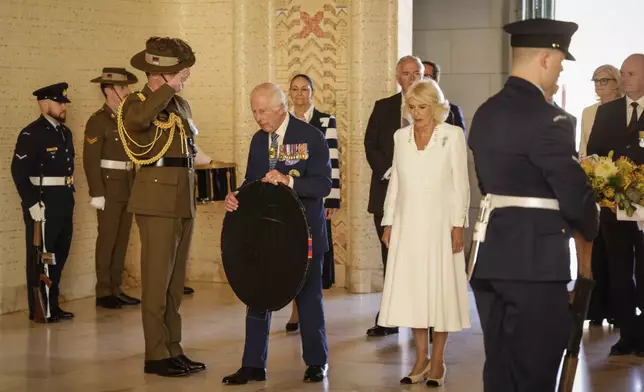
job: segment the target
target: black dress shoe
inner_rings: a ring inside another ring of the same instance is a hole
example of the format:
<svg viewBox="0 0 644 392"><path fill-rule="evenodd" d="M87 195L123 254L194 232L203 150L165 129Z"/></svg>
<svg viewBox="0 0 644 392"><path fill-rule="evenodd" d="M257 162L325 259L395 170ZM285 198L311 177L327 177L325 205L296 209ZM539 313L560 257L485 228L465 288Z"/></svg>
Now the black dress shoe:
<svg viewBox="0 0 644 392"><path fill-rule="evenodd" d="M373 337L380 337L398 333L398 328L396 327L383 327L377 325L367 330L367 335Z"/></svg>
<svg viewBox="0 0 644 392"><path fill-rule="evenodd" d="M194 289L190 287L184 286L184 292L183 290L184 295L191 295L195 293Z"/></svg>
<svg viewBox="0 0 644 392"><path fill-rule="evenodd" d="M148 374L153 374L165 377L177 377L184 376L190 374L190 369L181 362L176 360L172 358L168 358L161 360L146 360L144 367L144 372Z"/></svg>
<svg viewBox="0 0 644 392"><path fill-rule="evenodd" d="M636 346L628 341L622 338L616 343L616 344L612 346L609 354L611 356L619 356L635 354L638 351Z"/></svg>
<svg viewBox="0 0 644 392"><path fill-rule="evenodd" d="M206 370L206 365L203 363L198 362L190 360L188 357L183 354L173 358L176 360L181 362L180 363L187 367L192 373L200 372L201 371Z"/></svg>
<svg viewBox="0 0 644 392"><path fill-rule="evenodd" d="M305 372L304 376L303 381L308 382L320 382L324 380L327 376L328 372L328 364L323 365L315 365L309 366Z"/></svg>
<svg viewBox="0 0 644 392"><path fill-rule="evenodd" d="M603 319L594 319L589 321L589 326L602 326L603 324Z"/></svg>
<svg viewBox="0 0 644 392"><path fill-rule="evenodd" d="M236 373L226 376L222 379L222 383L230 385L241 385L245 384L249 381L266 381L266 369L261 368L241 367Z"/></svg>
<svg viewBox="0 0 644 392"><path fill-rule="evenodd" d="M57 316L61 319L72 319L74 318L74 314L70 312L65 311L60 308L59 308L55 311L51 312L52 314Z"/></svg>
<svg viewBox="0 0 644 392"><path fill-rule="evenodd" d="M294 332L298 330L299 326L299 322L293 322L295 323L288 322L286 325L286 331L289 332Z"/></svg>
<svg viewBox="0 0 644 392"><path fill-rule="evenodd" d="M57 315L51 315L47 320L48 323L57 323L61 321L61 318Z"/></svg>
<svg viewBox="0 0 644 392"><path fill-rule="evenodd" d="M96 306L111 309L118 309L122 308L123 304L122 303L116 296L110 295L109 296L99 297L101 298L96 298Z"/></svg>
<svg viewBox="0 0 644 392"><path fill-rule="evenodd" d="M123 293L121 293L115 296L119 302L120 302L124 305L137 305L141 303L139 299L129 296Z"/></svg>

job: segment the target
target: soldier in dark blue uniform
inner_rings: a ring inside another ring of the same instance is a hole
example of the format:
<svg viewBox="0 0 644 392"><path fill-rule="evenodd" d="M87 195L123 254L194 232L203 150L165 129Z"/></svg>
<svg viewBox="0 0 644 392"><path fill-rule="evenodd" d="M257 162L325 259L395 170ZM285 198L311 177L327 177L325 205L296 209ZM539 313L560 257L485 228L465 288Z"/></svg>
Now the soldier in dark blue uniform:
<svg viewBox="0 0 644 392"><path fill-rule="evenodd" d="M11 165L12 176L21 200L25 225L27 260L32 257L34 221L42 221L45 234L45 246L47 251L54 254L56 265L49 265L49 276L52 282L47 300L43 290L43 298L48 301L50 312L49 322L56 322L62 319L72 319L74 315L61 309L59 305L59 285L63 268L69 252L73 229L74 190L73 183L74 161L74 149L71 131L65 125L67 106L70 102L67 96L68 83L59 83L36 90L33 94L37 98L42 114L38 119L27 126L19 133ZM29 318L34 319L34 298L32 290L28 290ZM27 268L27 281L29 286L35 272L32 268Z"/></svg>
<svg viewBox="0 0 644 392"><path fill-rule="evenodd" d="M481 207L486 209L477 222L474 239L478 244L478 255L471 283L475 296L484 336L486 359L483 375L485 392L554 391L558 369L571 329L567 284L570 280L569 240L574 231L579 231L588 242L594 239L598 230L598 209L593 191L576 157L573 125L567 113L545 101L544 92L550 90L559 77L564 59L575 60L568 51L571 38L578 26L574 23L540 19L531 19L506 25L504 30L512 35L513 57L512 72L503 89L480 107L473 118L469 138L481 192L484 197Z"/></svg>

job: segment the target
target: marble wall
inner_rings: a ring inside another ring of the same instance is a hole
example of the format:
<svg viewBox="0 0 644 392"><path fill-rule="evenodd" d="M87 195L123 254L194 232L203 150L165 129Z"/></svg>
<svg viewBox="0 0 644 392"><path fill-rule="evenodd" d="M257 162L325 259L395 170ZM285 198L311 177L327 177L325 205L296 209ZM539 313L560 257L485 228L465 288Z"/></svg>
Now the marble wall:
<svg viewBox="0 0 644 392"><path fill-rule="evenodd" d="M463 111L467 129L476 110L486 99L500 90L508 77L510 61L509 38L502 30L503 25L515 19L517 1L508 0L414 0L413 50L415 55L425 60L430 60L438 63L441 69L440 85L449 101L459 105ZM469 159L470 188L472 193L470 215L470 222L472 226L478 213L480 197L471 153ZM466 231L466 254L471 243L472 227Z"/></svg>

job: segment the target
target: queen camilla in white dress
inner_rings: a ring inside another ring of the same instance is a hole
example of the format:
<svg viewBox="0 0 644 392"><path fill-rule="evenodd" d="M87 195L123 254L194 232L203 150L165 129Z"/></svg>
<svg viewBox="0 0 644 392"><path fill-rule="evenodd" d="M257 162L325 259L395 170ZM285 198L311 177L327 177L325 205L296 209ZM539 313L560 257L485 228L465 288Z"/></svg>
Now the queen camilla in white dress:
<svg viewBox="0 0 644 392"><path fill-rule="evenodd" d="M454 332L470 326L470 315L468 302L464 252L453 253L451 232L453 227L466 227L468 219L469 193L466 141L461 128L441 122L435 129L425 150L418 150L413 135L413 124L397 131L394 136L395 148L391 176L384 206L383 226L391 226L388 261L379 319L379 325L418 328L433 327L436 332Z"/></svg>

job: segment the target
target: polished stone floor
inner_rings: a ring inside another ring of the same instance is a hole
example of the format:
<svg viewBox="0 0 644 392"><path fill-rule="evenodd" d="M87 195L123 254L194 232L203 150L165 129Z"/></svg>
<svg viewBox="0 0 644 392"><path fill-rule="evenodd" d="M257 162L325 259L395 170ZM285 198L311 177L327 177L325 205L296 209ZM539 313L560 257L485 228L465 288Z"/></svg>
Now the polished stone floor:
<svg viewBox="0 0 644 392"><path fill-rule="evenodd" d="M324 292L330 355L330 377L324 384L305 384L301 382L304 368L300 355L300 334L287 334L283 329L291 310L283 308L273 319L268 363L269 379L266 383L257 383L239 387L227 387L219 384L222 377L238 368L243 344L245 310L227 285L194 283L196 294L186 299L182 307L184 326L184 347L191 358L208 363L209 371L179 379L168 379L143 374L143 343L139 307L119 310L95 309L93 298L66 303L63 308L76 313L76 320L48 325L32 325L24 312L0 316L0 391L67 392L134 392L231 391L328 391L347 392L424 391L429 389L423 385L401 386L398 382L409 370L415 358L409 330L402 330L400 334L378 339L367 339L363 333L371 325L379 303L380 294L352 295L339 288ZM616 334L606 327L590 329L584 341L584 350L578 373L575 391L637 392L644 390L644 359L633 357L607 358L608 349L616 340ZM453 392L482 392L481 373L483 358L482 336L477 318L473 307L473 328L450 336L446 360L448 371L446 385L438 390Z"/></svg>

